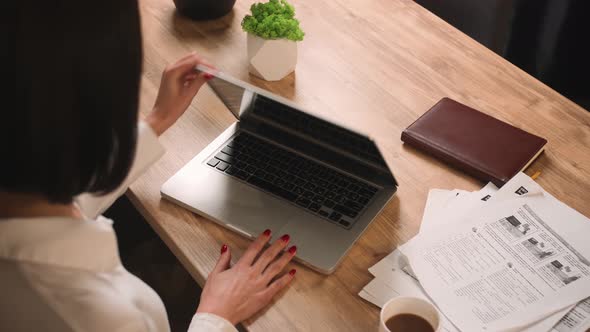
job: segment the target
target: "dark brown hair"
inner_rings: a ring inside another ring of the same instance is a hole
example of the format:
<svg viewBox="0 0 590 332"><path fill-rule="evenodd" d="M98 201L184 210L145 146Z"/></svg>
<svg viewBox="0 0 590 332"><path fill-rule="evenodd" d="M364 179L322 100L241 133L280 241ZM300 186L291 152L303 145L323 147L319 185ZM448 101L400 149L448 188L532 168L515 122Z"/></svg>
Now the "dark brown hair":
<svg viewBox="0 0 590 332"><path fill-rule="evenodd" d="M9 78L14 78L14 92L9 89L1 93L6 106L0 124L0 153L1 157L0 191L41 194L51 201L66 203L82 192L106 193L118 187L127 175L135 154L139 87L142 62L142 51L139 13L137 0L105 0L89 2L71 0L43 1L15 1L14 27L4 33L14 33L14 47L7 45L3 52L14 50L15 57L4 54L8 61L2 64Z"/></svg>

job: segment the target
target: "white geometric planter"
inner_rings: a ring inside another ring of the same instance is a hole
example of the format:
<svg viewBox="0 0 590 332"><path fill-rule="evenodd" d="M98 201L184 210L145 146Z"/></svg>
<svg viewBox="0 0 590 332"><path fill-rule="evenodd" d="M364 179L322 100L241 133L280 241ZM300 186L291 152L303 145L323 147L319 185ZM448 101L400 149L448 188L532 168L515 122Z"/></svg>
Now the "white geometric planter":
<svg viewBox="0 0 590 332"><path fill-rule="evenodd" d="M249 65L249 72L254 75L268 81L276 81L280 80L289 74L294 71L297 61L297 42L285 39L267 40L259 37L252 34L248 33L247 40L247 49Z"/></svg>

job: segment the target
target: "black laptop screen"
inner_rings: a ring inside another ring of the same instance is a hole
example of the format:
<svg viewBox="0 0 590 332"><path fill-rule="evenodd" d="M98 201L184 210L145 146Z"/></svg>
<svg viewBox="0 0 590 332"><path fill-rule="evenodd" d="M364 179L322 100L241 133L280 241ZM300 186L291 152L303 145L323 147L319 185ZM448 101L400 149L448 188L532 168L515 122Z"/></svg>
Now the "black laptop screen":
<svg viewBox="0 0 590 332"><path fill-rule="evenodd" d="M322 143L336 148L359 158L379 165L387 169L387 166L373 142L367 138L344 128L318 118L280 103L261 95L256 95L253 107L249 110L253 114L270 122L275 123L300 135L306 136Z"/></svg>
<svg viewBox="0 0 590 332"><path fill-rule="evenodd" d="M392 179L388 182L395 183L395 180L373 141L362 135L294 108L255 92L255 89L249 89L217 76L207 82L212 90L244 126L279 142L286 146L295 147L300 151L314 157L339 166L357 174L365 174L377 171L376 175L381 174L383 178Z"/></svg>
<svg viewBox="0 0 590 332"><path fill-rule="evenodd" d="M213 91L218 97L234 115L235 117L239 119L241 106L243 97L246 90L242 87L217 77L214 77L208 81L208 85L210 86Z"/></svg>

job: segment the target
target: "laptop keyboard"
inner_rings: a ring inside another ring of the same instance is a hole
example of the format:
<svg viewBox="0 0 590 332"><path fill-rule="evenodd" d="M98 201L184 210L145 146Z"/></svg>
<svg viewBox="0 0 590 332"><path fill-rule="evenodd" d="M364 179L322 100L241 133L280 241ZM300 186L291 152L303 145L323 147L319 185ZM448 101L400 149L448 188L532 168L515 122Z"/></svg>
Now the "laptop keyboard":
<svg viewBox="0 0 590 332"><path fill-rule="evenodd" d="M377 188L334 170L310 159L306 158L249 134L241 132L206 163L211 167L299 206L320 217L349 229L377 192Z"/></svg>

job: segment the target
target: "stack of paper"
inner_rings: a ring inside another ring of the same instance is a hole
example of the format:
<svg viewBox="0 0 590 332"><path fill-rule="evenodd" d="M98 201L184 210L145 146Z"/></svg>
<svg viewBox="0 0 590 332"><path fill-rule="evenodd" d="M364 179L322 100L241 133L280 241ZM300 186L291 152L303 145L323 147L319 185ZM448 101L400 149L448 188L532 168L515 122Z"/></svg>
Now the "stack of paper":
<svg viewBox="0 0 590 332"><path fill-rule="evenodd" d="M520 173L499 190L491 183L476 192L432 189L429 193L419 234L369 269L374 278L358 295L380 307L391 298L402 295L423 298L435 304L443 314L442 331L523 331L582 332L590 329L590 297L590 246L590 221L549 194L525 174Z"/></svg>

